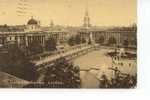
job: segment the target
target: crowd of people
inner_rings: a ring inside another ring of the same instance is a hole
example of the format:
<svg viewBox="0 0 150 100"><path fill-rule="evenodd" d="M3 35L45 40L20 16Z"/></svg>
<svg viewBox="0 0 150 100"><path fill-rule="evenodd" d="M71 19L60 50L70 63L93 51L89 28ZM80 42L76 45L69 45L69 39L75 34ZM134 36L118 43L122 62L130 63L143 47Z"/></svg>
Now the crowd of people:
<svg viewBox="0 0 150 100"><path fill-rule="evenodd" d="M114 67L116 68L110 68L110 71L111 69L114 73L114 77L111 77L111 79L107 79L109 78L104 74L101 76L100 80L99 84L100 83L99 87L102 88L134 88L136 86L137 80L137 76L136 75L134 76L129 74L123 73L117 68L119 67Z"/></svg>
<svg viewBox="0 0 150 100"><path fill-rule="evenodd" d="M113 75L109 80L108 78L103 72L103 74L100 79L100 86L98 87L103 88L132 88L136 87L137 81L137 75L131 75L128 73L124 73L120 71L118 66L123 67L133 67L131 63L132 62L128 62L126 65L123 61L120 60L125 58L124 57L123 55L126 53L119 55L119 52L117 52L116 48L114 52L109 52L108 54L112 59L112 67L108 69L111 70L112 70L113 74Z"/></svg>

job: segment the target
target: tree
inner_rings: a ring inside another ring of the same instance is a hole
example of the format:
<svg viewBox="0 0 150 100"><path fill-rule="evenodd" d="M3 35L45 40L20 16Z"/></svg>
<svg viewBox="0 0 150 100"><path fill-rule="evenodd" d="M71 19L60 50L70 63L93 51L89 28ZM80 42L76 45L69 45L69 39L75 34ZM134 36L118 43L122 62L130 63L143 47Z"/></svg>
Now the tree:
<svg viewBox="0 0 150 100"><path fill-rule="evenodd" d="M75 40L74 36L71 36L68 41L68 43L70 46L74 46L75 44Z"/></svg>
<svg viewBox="0 0 150 100"><path fill-rule="evenodd" d="M80 35L76 35L75 38L75 43L77 44L81 44L82 40L81 42L81 39Z"/></svg>
<svg viewBox="0 0 150 100"><path fill-rule="evenodd" d="M39 41L38 40L34 40L29 44L28 48L28 52L29 50L30 55L34 55L40 53L44 52L43 51L43 47Z"/></svg>
<svg viewBox="0 0 150 100"><path fill-rule="evenodd" d="M70 87L75 88L76 86L76 88L80 86L79 67L75 66L71 63L70 63L64 58L62 58L58 60L50 67L48 67L47 72L46 72L44 80L45 84L48 84L49 82L53 82L57 81L58 83L58 81L63 83L63 87L66 88L72 88Z"/></svg>
<svg viewBox="0 0 150 100"><path fill-rule="evenodd" d="M113 45L117 43L116 39L114 37L110 37L108 41L108 44Z"/></svg>
<svg viewBox="0 0 150 100"><path fill-rule="evenodd" d="M129 43L128 40L124 40L123 46L124 45L126 47L128 47Z"/></svg>
<svg viewBox="0 0 150 100"><path fill-rule="evenodd" d="M51 37L51 38L48 39L45 44L45 47L47 51L52 51L56 50L56 46L57 44L55 39Z"/></svg>
<svg viewBox="0 0 150 100"><path fill-rule="evenodd" d="M98 38L100 39L97 40L97 43L102 44L104 43L104 37L102 36Z"/></svg>
<svg viewBox="0 0 150 100"><path fill-rule="evenodd" d="M82 38L81 41L82 43L86 43L86 39L84 38Z"/></svg>
<svg viewBox="0 0 150 100"><path fill-rule="evenodd" d="M81 38L80 35L76 35L69 38L71 39L68 40L68 44L71 46L77 45L83 43L87 42L86 41L85 38Z"/></svg>
<svg viewBox="0 0 150 100"><path fill-rule="evenodd" d="M8 53L6 53L0 56L0 61L1 71L3 71L10 74L23 79L31 81L32 80L36 80L38 76L38 74L36 70L36 68L33 63L30 62L30 61L23 51L15 44L10 44L7 49Z"/></svg>
<svg viewBox="0 0 150 100"><path fill-rule="evenodd" d="M88 43L88 44L92 44L92 41L90 37Z"/></svg>

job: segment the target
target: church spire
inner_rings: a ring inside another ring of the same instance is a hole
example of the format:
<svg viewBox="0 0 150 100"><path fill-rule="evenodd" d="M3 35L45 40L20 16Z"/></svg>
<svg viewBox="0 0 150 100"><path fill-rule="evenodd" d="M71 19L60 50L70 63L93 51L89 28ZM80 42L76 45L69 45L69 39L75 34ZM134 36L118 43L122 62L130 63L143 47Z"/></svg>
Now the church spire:
<svg viewBox="0 0 150 100"><path fill-rule="evenodd" d="M86 8L85 12L85 16L89 16L88 12L88 8Z"/></svg>
<svg viewBox="0 0 150 100"><path fill-rule="evenodd" d="M83 26L86 28L89 28L91 26L90 23L90 19L88 9L86 9L84 18L84 22Z"/></svg>

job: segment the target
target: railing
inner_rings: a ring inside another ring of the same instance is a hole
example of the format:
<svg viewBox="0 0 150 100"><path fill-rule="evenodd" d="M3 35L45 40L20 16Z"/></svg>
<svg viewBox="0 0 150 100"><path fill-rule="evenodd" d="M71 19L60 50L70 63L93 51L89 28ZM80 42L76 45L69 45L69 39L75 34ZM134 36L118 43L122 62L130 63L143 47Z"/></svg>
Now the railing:
<svg viewBox="0 0 150 100"><path fill-rule="evenodd" d="M51 63L56 60L63 57L69 57L67 56L77 55L81 52L88 50L91 51L89 50L93 48L96 46L90 45L83 47L78 48L80 47L76 48L78 47L72 49L69 51L60 52L59 54L54 55L46 57L37 61L32 61L37 65L35 66L39 66L47 63Z"/></svg>

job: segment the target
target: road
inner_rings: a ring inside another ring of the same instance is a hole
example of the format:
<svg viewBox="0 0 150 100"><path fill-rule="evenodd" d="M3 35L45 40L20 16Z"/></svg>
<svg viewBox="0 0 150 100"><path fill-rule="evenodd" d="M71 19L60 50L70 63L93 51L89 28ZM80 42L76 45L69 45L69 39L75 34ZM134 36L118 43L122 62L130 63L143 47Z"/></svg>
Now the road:
<svg viewBox="0 0 150 100"><path fill-rule="evenodd" d="M84 51L84 50L94 47L91 45L87 45L89 46L79 47L81 48L76 48L66 52L61 52L61 53L50 56L48 56L39 60L35 61L32 62L36 64L36 66L37 66L41 65L45 63L54 61L62 57L65 57L71 55L80 51Z"/></svg>

